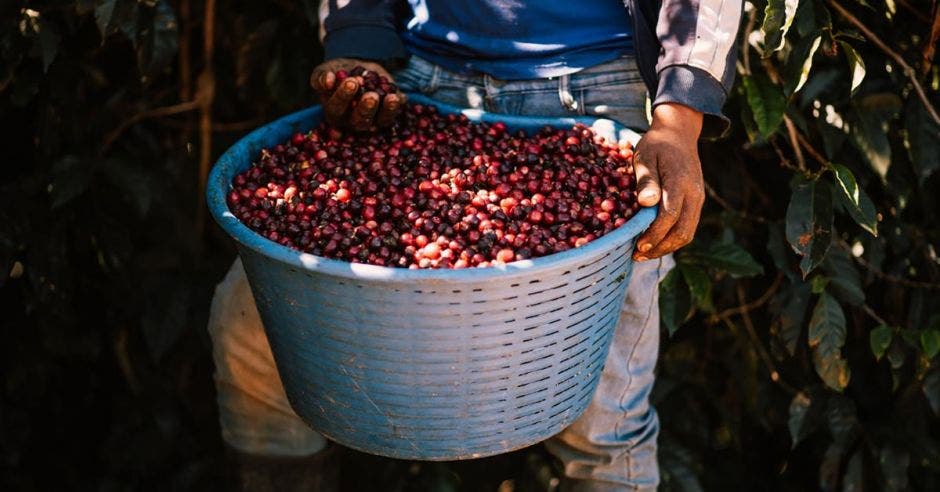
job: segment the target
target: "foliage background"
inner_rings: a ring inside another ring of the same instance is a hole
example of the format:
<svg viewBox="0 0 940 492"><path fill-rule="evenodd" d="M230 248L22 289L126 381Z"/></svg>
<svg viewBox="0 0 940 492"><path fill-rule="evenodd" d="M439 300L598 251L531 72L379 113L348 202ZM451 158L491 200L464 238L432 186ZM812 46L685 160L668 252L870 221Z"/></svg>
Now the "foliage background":
<svg viewBox="0 0 940 492"><path fill-rule="evenodd" d="M664 339L655 398L663 426L660 453L665 490L940 490L940 266L938 262L940 195L940 70L934 62L940 27L936 0L747 0L740 38L739 79L725 110L735 121L729 138L701 145L709 198L695 243L677 255L679 266L661 287ZM210 162L242 133L280 114L311 104L306 76L320 58L314 1L115 0L9 1L0 2L0 142L5 156L0 171L0 372L0 490L95 489L223 489L232 484L217 426L209 342L204 328L212 290L235 255L230 242L207 220L199 189ZM342 472L347 489L492 490L507 479L520 490L551 490L554 467L538 447L496 458L459 464L417 465L345 452Z"/></svg>

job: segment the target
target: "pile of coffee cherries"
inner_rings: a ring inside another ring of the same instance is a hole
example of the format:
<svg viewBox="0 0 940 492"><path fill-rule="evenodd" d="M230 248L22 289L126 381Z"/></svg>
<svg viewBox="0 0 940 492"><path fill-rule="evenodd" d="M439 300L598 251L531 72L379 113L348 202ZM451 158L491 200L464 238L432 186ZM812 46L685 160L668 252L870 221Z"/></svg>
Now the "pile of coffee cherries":
<svg viewBox="0 0 940 492"><path fill-rule="evenodd" d="M484 267L552 254L580 247L622 225L638 210L630 144L606 141L582 124L569 129L544 128L533 135L509 131L503 123L474 123L462 115L440 113L432 105L408 104L391 127L370 134L348 133L324 123L308 133L297 133L287 142L262 151L253 166L234 177L227 199L230 210L251 229L274 242L312 254L344 261L405 268L455 268Z"/></svg>
<svg viewBox="0 0 940 492"><path fill-rule="evenodd" d="M377 72L368 70L360 66L357 66L348 72L344 70L336 71L336 77L337 85L350 77L357 78L360 82L358 91L355 98L356 102L365 92L373 92L377 93L380 99L389 94L393 94L398 92L398 87L386 77L378 74Z"/></svg>

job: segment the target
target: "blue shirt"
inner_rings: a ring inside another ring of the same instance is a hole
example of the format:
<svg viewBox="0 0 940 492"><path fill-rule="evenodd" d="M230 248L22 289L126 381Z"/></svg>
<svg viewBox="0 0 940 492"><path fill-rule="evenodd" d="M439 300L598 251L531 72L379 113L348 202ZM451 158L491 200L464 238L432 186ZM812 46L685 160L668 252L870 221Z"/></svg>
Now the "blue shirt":
<svg viewBox="0 0 940 492"><path fill-rule="evenodd" d="M482 72L502 80L513 80L552 77L571 73L618 58L632 51L632 25L622 0L410 0L413 15L406 23L402 37L409 52L456 72Z"/></svg>

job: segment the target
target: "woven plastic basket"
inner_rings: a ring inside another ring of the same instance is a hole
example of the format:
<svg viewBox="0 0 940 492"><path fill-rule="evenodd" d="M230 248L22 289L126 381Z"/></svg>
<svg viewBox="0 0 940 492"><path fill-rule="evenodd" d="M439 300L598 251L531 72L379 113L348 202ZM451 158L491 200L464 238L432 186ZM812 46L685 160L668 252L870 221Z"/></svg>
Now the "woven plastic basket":
<svg viewBox="0 0 940 492"><path fill-rule="evenodd" d="M284 117L249 134L228 150L214 166L208 181L207 202L216 221L235 239L291 406L311 427L343 445L371 453L398 458L444 460L482 457L521 448L548 438L572 423L584 410L593 396L623 302L630 273L634 238L650 224L656 211L644 208L620 228L584 246L557 254L486 269L442 270L408 270L342 262L300 253L264 239L237 221L224 201L234 175L248 168L261 149L287 140L293 132L309 130L321 120L319 106ZM463 111L474 120L504 121L510 129L533 131L547 125L566 128L580 121L611 138L636 140L640 137L608 120L528 118ZM411 101L436 104L443 113L460 110L413 94Z"/></svg>

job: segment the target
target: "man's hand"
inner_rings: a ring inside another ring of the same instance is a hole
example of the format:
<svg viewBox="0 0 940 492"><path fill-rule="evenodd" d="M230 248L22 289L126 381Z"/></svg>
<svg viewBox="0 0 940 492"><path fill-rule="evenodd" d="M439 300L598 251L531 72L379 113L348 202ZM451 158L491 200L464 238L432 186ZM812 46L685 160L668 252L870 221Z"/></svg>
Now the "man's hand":
<svg viewBox="0 0 940 492"><path fill-rule="evenodd" d="M351 104L355 100L362 81L359 77L350 77L338 84L335 73L341 70L350 71L358 65L370 71L374 71L394 82L392 76L379 64L364 60L345 58L328 60L316 67L311 74L310 83L312 87L319 95L327 121L335 125L349 127L361 131L367 131L391 124L397 114L405 105L405 95L400 92L386 95L381 101L378 93L372 91L362 94L354 108L350 110Z"/></svg>
<svg viewBox="0 0 940 492"><path fill-rule="evenodd" d="M697 145L702 126L702 114L686 106L673 103L665 103L655 107L651 127L637 145L634 158L634 167L638 183L637 192L639 205L646 206L660 205L658 216L645 233L639 237L634 255L635 260L642 261L663 256L674 251L691 242L697 227L705 196L703 178Z"/></svg>

